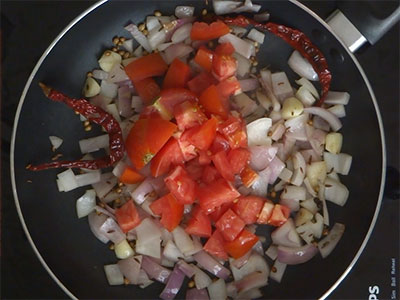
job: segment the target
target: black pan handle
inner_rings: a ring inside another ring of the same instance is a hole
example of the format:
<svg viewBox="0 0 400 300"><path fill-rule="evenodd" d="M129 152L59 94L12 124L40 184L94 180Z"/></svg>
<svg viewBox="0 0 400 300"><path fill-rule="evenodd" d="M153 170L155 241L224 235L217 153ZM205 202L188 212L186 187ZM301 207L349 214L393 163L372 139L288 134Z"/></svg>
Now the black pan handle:
<svg viewBox="0 0 400 300"><path fill-rule="evenodd" d="M400 10L399 1L381 1L365 0L363 1L338 1L337 4L338 8L332 15L328 17L327 22L350 49L353 53L367 41L373 45L391 28L400 20Z"/></svg>

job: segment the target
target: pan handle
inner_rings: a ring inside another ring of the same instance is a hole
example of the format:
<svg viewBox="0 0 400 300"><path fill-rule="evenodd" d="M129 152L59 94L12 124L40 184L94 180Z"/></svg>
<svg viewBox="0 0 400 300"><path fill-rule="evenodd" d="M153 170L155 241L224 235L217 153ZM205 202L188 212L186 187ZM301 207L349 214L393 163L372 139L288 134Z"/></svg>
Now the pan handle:
<svg viewBox="0 0 400 300"><path fill-rule="evenodd" d="M398 1L379 1L365 0L361 2L357 1L338 1L338 9L333 12L326 20L336 34L342 39L345 44L349 47L350 51L354 52L364 44L368 42L373 45L391 28L400 20L400 7Z"/></svg>

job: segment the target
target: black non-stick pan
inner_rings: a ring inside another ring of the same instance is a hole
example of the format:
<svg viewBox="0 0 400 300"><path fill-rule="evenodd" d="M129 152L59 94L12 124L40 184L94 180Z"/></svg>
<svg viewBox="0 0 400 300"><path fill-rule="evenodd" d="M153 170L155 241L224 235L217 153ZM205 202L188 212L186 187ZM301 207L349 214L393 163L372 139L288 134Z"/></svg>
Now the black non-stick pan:
<svg viewBox="0 0 400 300"><path fill-rule="evenodd" d="M26 233L36 253L46 269L69 296L79 298L121 298L156 299L164 287L160 283L143 290L132 286L109 287L103 271L103 265L116 261L114 253L97 240L91 233L86 219L77 220L74 201L82 194L83 189L59 194L55 181L58 170L31 172L25 169L26 164L46 161L52 156L47 136L56 135L64 138L63 152L65 160L81 157L77 141L90 135L83 130L81 123L74 113L64 106L47 100L38 86L38 82L42 81L73 96L79 97L87 71L96 67L98 57L110 43L113 36L129 35L122 29L129 20L138 23L158 9L165 14L172 14L177 4L194 5L198 13L206 6L203 1L112 1L98 3L80 16L60 34L39 61L26 86L17 112L11 152L11 173L17 207ZM350 188L350 198L344 208L328 205L332 221L346 223L346 232L333 253L327 258L316 257L306 264L289 267L281 284L272 281L263 290L264 297L273 299L282 298L293 299L326 297L340 282L353 266L365 245L373 227L381 201L385 170L385 150L382 124L376 101L365 74L353 56L331 31L324 22L309 10L297 2L275 1L258 1L270 12L272 21L303 30L326 55L333 76L332 90L348 91L352 97L346 109L347 116L343 122L344 147L342 151L353 155L353 163L350 175L343 178L343 183ZM285 70L292 80L296 75L287 68L287 61L292 49L280 39L267 33L265 43L258 54L260 66L269 65L274 70ZM177 296L184 299L184 291Z"/></svg>

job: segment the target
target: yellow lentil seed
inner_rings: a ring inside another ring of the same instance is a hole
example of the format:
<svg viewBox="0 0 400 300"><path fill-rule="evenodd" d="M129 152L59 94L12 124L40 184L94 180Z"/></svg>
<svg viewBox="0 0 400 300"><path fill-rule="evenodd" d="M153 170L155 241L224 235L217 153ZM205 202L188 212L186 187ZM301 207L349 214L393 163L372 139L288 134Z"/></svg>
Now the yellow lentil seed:
<svg viewBox="0 0 400 300"><path fill-rule="evenodd" d="M91 131L92 127L93 126L89 125L87 126L86 126L84 130L87 131Z"/></svg>
<svg viewBox="0 0 400 300"><path fill-rule="evenodd" d="M148 35L148 31L149 30L145 29L144 28L143 33L146 37Z"/></svg>
<svg viewBox="0 0 400 300"><path fill-rule="evenodd" d="M161 12L157 10L157 11L154 12L154 15L157 17L161 17L162 15L162 13Z"/></svg>
<svg viewBox="0 0 400 300"><path fill-rule="evenodd" d="M122 189L120 188L119 188L115 191L119 194L122 193Z"/></svg>
<svg viewBox="0 0 400 300"><path fill-rule="evenodd" d="M130 53L129 52L125 52L123 56L124 59L126 59L130 57Z"/></svg>
<svg viewBox="0 0 400 300"><path fill-rule="evenodd" d="M202 12L202 14L203 16L207 14L207 12L208 14L207 9L203 9Z"/></svg>
<svg viewBox="0 0 400 300"><path fill-rule="evenodd" d="M111 54L111 52L110 51L106 51L104 55L106 56L110 56Z"/></svg>
<svg viewBox="0 0 400 300"><path fill-rule="evenodd" d="M87 77L92 77L93 75L93 73L89 71L88 73L87 71Z"/></svg>
<svg viewBox="0 0 400 300"><path fill-rule="evenodd" d="M119 50L115 47L114 46L111 50L114 52L117 52Z"/></svg>
<svg viewBox="0 0 400 300"><path fill-rule="evenodd" d="M188 284L189 289L190 288L193 288L195 285L194 281L190 281Z"/></svg>
<svg viewBox="0 0 400 300"><path fill-rule="evenodd" d="M126 278L124 278L124 284L126 285L130 284L130 281Z"/></svg>
<svg viewBox="0 0 400 300"><path fill-rule="evenodd" d="M138 26L139 31L143 31L145 28L145 24L144 23L140 23Z"/></svg>
<svg viewBox="0 0 400 300"><path fill-rule="evenodd" d="M86 120L85 122L84 120L84 125L85 127L90 125L90 121Z"/></svg>
<svg viewBox="0 0 400 300"><path fill-rule="evenodd" d="M112 41L114 43L112 44L116 44L115 45L119 43L119 39L116 35L116 37L114 37Z"/></svg>
<svg viewBox="0 0 400 300"><path fill-rule="evenodd" d="M240 200L237 198L233 200L233 203L236 203Z"/></svg>
<svg viewBox="0 0 400 300"><path fill-rule="evenodd" d="M125 53L125 51L123 50L119 50L118 53L119 55L123 56Z"/></svg>

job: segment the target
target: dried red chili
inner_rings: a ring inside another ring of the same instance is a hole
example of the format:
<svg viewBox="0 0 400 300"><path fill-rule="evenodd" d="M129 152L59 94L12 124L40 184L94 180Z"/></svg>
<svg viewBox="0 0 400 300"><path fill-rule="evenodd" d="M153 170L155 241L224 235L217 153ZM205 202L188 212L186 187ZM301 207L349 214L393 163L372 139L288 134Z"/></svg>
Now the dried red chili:
<svg viewBox="0 0 400 300"><path fill-rule="evenodd" d="M42 88L45 95L50 99L57 102L63 102L73 109L81 114L89 120L103 127L109 135L110 152L108 156L101 158L92 160L58 161L34 166L28 165L27 169L35 171L53 168L59 168L63 167L74 168L98 169L108 167L123 158L124 154L124 144L121 129L118 122L116 121L114 117L99 107L93 105L84 99L77 99L71 98L39 82L40 87Z"/></svg>
<svg viewBox="0 0 400 300"><path fill-rule="evenodd" d="M270 22L263 24L241 15L234 17L220 17L226 24L244 27L252 25L259 29L268 31L276 35L281 38L302 54L311 64L318 75L322 91L320 99L316 104L318 106L322 105L326 97L330 87L331 79L331 74L328 68L327 62L325 57L322 53L311 41L304 33L298 30L282 25Z"/></svg>

